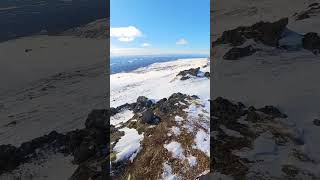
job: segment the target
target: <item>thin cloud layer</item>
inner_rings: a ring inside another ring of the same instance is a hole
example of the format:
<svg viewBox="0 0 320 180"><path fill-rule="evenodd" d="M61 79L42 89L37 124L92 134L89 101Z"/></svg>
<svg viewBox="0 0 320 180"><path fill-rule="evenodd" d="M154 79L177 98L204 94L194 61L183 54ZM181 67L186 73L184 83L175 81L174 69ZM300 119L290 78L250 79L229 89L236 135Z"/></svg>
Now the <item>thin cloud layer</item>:
<svg viewBox="0 0 320 180"><path fill-rule="evenodd" d="M125 42L129 42L133 41L138 37L142 36L142 32L137 28L133 26L127 26L129 27L124 27L110 28L110 36L113 37L117 38L120 41Z"/></svg>
<svg viewBox="0 0 320 180"><path fill-rule="evenodd" d="M152 45L148 43L144 43L140 45L143 47L150 47Z"/></svg>
<svg viewBox="0 0 320 180"><path fill-rule="evenodd" d="M176 45L184 45L188 44L188 41L186 39L182 38L180 39L176 42Z"/></svg>

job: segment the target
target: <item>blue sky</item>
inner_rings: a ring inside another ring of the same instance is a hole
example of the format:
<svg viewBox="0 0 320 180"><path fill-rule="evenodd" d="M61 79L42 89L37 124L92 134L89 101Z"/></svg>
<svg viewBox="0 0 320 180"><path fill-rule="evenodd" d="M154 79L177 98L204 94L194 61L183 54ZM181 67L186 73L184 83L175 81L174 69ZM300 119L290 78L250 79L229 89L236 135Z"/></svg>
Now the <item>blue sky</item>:
<svg viewBox="0 0 320 180"><path fill-rule="evenodd" d="M210 42L210 0L111 0L110 3L111 12L110 16L111 38L111 55L137 55L160 54L209 54Z"/></svg>

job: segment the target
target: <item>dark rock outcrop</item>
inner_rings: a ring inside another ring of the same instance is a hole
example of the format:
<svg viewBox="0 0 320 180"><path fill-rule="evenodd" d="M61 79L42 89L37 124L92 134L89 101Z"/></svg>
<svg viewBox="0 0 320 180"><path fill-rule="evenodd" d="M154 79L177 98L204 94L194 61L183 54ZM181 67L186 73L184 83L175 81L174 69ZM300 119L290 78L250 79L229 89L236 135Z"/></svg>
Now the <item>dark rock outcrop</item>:
<svg viewBox="0 0 320 180"><path fill-rule="evenodd" d="M37 150L48 151L46 150L54 151L66 154L73 154L75 163L80 165L76 172L83 172L83 163L94 164L97 169L100 169L100 175L97 177L101 177L101 168L97 168L102 165L98 159L105 159L109 154L109 136L110 132L109 123L110 110L93 110L88 116L85 124L85 128L80 130L76 130L63 134L53 131L46 135L39 137L27 142L22 143L20 147L15 147L11 145L0 145L0 174L7 171L13 170L21 164L26 162L37 156ZM90 179L96 179L97 173L91 176L89 172Z"/></svg>
<svg viewBox="0 0 320 180"><path fill-rule="evenodd" d="M204 75L204 77L210 78L210 72L205 72Z"/></svg>
<svg viewBox="0 0 320 180"><path fill-rule="evenodd" d="M90 112L87 119L85 123L85 126L87 129L92 128L102 129L102 130L106 129L109 125L107 120L110 115L110 111L104 110L106 109L102 109L100 110L94 110Z"/></svg>
<svg viewBox="0 0 320 180"><path fill-rule="evenodd" d="M160 112L166 114L176 110L178 108L182 108L180 107L175 105L180 102L184 102L188 97L189 96L181 93L173 93L167 100L166 98L162 99L156 103L156 108L157 106L160 111Z"/></svg>
<svg viewBox="0 0 320 180"><path fill-rule="evenodd" d="M259 22L251 26L245 27L239 27L235 29L223 32L222 36L216 40L213 44L214 46L222 44L229 44L233 46L238 46L242 45L245 41L247 39L253 39L258 42L260 42L266 45L270 46L277 47L283 31L286 27L288 23L288 18L284 18L272 23L268 22Z"/></svg>
<svg viewBox="0 0 320 180"><path fill-rule="evenodd" d="M199 72L200 68L200 67L196 68L191 68L187 70L180 71L177 75L178 76L182 76L180 80L185 80L190 78L190 76L198 77L197 76Z"/></svg>
<svg viewBox="0 0 320 180"><path fill-rule="evenodd" d="M51 150L65 152L63 148L65 145L66 140L66 136L62 134L57 133L56 131L53 131L47 135L42 136L34 139L30 141L23 143L22 143L20 147L15 147L11 145L0 145L0 174L4 172L12 170L19 166L19 165L28 161L33 156L30 156L36 154L36 150L46 148L50 148Z"/></svg>
<svg viewBox="0 0 320 180"><path fill-rule="evenodd" d="M24 157L20 156L20 155L17 148L11 145L0 145L0 174L6 171L9 171L15 169L24 159Z"/></svg>
<svg viewBox="0 0 320 180"><path fill-rule="evenodd" d="M303 48L304 48L311 51L315 54L319 54L320 48L320 36L316 33L311 32L306 34L305 34L302 41Z"/></svg>
<svg viewBox="0 0 320 180"><path fill-rule="evenodd" d="M313 122L314 125L319 126L320 126L320 120L318 119L314 119Z"/></svg>
<svg viewBox="0 0 320 180"><path fill-rule="evenodd" d="M283 113L279 112L281 111L276 108L277 107L271 106L266 106L257 110L260 111L266 114L271 116L273 118L287 118L287 115Z"/></svg>
<svg viewBox="0 0 320 180"><path fill-rule="evenodd" d="M149 109L145 110L142 114L142 120L144 123L151 124L157 124L161 121L160 120L153 112L152 109Z"/></svg>
<svg viewBox="0 0 320 180"><path fill-rule="evenodd" d="M284 124L276 118L286 118L287 116L278 109L272 106L266 106L262 108L256 108L252 106L247 108L241 103L235 103L221 97L219 97L212 101L211 102L211 120L210 127L211 133L210 146L211 150L210 154L214 154L213 158L210 158L211 169L225 175L231 176L235 179L247 179L250 174L249 168L256 165L258 166L259 162L248 159L244 156L240 155L244 150L245 154L251 150L256 151L255 147L253 145L257 138L264 135L263 134L267 132L271 134L271 140L274 141L277 146L285 146L293 149L304 144L303 139L296 134L287 133L289 128L293 128Z"/></svg>
<svg viewBox="0 0 320 180"><path fill-rule="evenodd" d="M243 57L249 56L253 54L257 51L259 50L254 48L250 45L248 46L247 46L243 48L235 47L230 49L223 57L225 60L237 60Z"/></svg>
<svg viewBox="0 0 320 180"><path fill-rule="evenodd" d="M137 101L134 105L133 110L136 114L136 112L141 112L148 108L150 108L153 104L152 100L150 100L147 98L143 96L139 96L137 99Z"/></svg>
<svg viewBox="0 0 320 180"><path fill-rule="evenodd" d="M294 16L296 21L302 20L310 18L320 12L320 4L318 3L313 3L309 5L307 9L298 13L296 13L292 16Z"/></svg>

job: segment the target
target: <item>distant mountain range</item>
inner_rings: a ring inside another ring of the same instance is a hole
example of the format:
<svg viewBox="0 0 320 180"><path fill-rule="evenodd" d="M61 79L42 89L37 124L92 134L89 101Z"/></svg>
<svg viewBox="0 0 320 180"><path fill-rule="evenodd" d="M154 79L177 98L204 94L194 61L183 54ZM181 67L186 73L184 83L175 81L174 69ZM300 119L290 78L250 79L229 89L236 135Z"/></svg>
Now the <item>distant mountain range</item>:
<svg viewBox="0 0 320 180"><path fill-rule="evenodd" d="M16 0L12 1L6 0L0 2L0 41L4 41L20 37L41 33L45 33L51 35L59 34L69 29L72 29L109 16L109 3L104 0L32 0L24 0L26 1Z"/></svg>

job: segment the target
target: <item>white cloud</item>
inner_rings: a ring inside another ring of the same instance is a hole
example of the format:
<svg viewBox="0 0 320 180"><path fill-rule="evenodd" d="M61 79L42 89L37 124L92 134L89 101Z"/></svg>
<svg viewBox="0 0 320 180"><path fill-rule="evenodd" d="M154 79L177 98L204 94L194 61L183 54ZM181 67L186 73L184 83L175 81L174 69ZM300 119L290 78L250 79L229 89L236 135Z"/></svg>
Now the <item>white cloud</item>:
<svg viewBox="0 0 320 180"><path fill-rule="evenodd" d="M140 45L143 47L150 47L152 45L148 43L144 43Z"/></svg>
<svg viewBox="0 0 320 180"><path fill-rule="evenodd" d="M185 50L167 49L148 48L139 47L137 48L125 48L115 47L111 47L110 50L111 55L117 56L126 55L156 55L167 54L165 55L172 54L202 54L209 55L209 49L196 49L188 50L190 49Z"/></svg>
<svg viewBox="0 0 320 180"><path fill-rule="evenodd" d="M124 27L110 28L110 36L113 37L117 38L119 41L126 42L130 42L134 40L138 37L142 36L142 32L137 28L133 26L127 26L129 27Z"/></svg>
<svg viewBox="0 0 320 180"><path fill-rule="evenodd" d="M188 44L188 41L186 39L182 38L180 39L176 42L176 45L184 45Z"/></svg>

